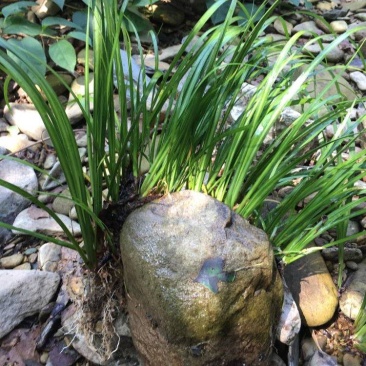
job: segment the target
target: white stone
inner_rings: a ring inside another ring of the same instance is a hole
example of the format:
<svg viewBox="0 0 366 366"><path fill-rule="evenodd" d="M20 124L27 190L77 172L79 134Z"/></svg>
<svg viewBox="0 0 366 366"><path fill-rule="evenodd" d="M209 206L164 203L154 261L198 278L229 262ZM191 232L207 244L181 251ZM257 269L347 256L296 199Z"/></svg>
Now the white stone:
<svg viewBox="0 0 366 366"><path fill-rule="evenodd" d="M23 104L9 103L10 110L7 105L4 108L4 115L6 119L10 124L18 127L20 131L35 140L41 140L48 137L45 126L41 117L39 113L36 109L34 105L28 104Z"/></svg>
<svg viewBox="0 0 366 366"><path fill-rule="evenodd" d="M55 272L55 270L57 267L58 262L61 258L61 248L60 246L53 243L44 243L39 249L38 258L38 262L39 268L45 271Z"/></svg>
<svg viewBox="0 0 366 366"><path fill-rule="evenodd" d="M13 225L18 228L24 229L35 232L39 232L50 235L56 235L64 233L61 226L45 211L38 208L33 205L19 213L14 222ZM66 216L61 214L57 214L57 215L70 231L75 235L80 235L81 233L80 225ZM14 234L20 234L20 232L16 230L12 230Z"/></svg>
<svg viewBox="0 0 366 366"><path fill-rule="evenodd" d="M25 318L38 312L46 305L47 305L57 289L60 279L59 274L46 272L23 270L2 270L0 273L0 320L0 339L8 333Z"/></svg>
<svg viewBox="0 0 366 366"><path fill-rule="evenodd" d="M348 25L346 21L342 20L331 21L330 25L332 29L335 33L340 34L346 32L348 28Z"/></svg>
<svg viewBox="0 0 366 366"><path fill-rule="evenodd" d="M325 59L330 62L335 63L343 61L344 56L344 52L340 49L338 47L334 47L336 48L333 48L326 54ZM307 52L309 52L315 55L317 55L322 51L326 49L330 45L327 43L323 43L322 47L317 43L311 43L313 44L308 44L304 46L303 50Z"/></svg>
<svg viewBox="0 0 366 366"><path fill-rule="evenodd" d="M360 71L350 72L350 79L356 83L358 88L362 91L365 91L366 89L366 75Z"/></svg>
<svg viewBox="0 0 366 366"><path fill-rule="evenodd" d="M16 152L32 145L34 143L30 141L29 142L28 136L24 134L13 135L9 134L9 135L0 137L0 147L6 148L8 151L12 152Z"/></svg>

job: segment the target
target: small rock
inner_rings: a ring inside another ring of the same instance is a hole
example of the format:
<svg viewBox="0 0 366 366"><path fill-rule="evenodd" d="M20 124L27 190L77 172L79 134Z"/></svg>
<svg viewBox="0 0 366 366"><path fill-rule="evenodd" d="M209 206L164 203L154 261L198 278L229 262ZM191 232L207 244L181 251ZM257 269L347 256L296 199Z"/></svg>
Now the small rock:
<svg viewBox="0 0 366 366"><path fill-rule="evenodd" d="M31 264L28 262L24 262L26 263L23 263L13 268L13 270L31 270Z"/></svg>
<svg viewBox="0 0 366 366"><path fill-rule="evenodd" d="M40 361L42 364L46 364L47 360L48 360L49 354L48 352L42 352L40 356Z"/></svg>
<svg viewBox="0 0 366 366"><path fill-rule="evenodd" d="M354 320L356 319L358 313L362 303L364 296L366 292L366 258L360 263L358 265L358 270L354 274L349 285L342 294L339 302L340 308L346 316Z"/></svg>
<svg viewBox="0 0 366 366"><path fill-rule="evenodd" d="M39 5L32 6L32 11L36 14L39 19L43 19L48 16L52 16L57 14L60 10L60 8L55 4L57 3L51 0L38 0L36 1Z"/></svg>
<svg viewBox="0 0 366 366"><path fill-rule="evenodd" d="M353 33L353 35L356 41L362 41L365 37L366 39L366 22L362 22L360 23L356 23L350 24L349 29L357 28L361 27L359 28L361 29ZM356 2L359 3L359 1ZM344 3L343 5L345 5Z"/></svg>
<svg viewBox="0 0 366 366"><path fill-rule="evenodd" d="M19 253L9 256L5 257L4 257L0 259L0 264L2 268L7 269L11 269L17 266L22 263L24 258L23 254Z"/></svg>
<svg viewBox="0 0 366 366"><path fill-rule="evenodd" d="M82 65L85 66L86 64L86 49L84 48L85 49L80 50L77 55L77 63ZM94 61L93 50L90 49L88 54L89 58L88 62L88 66L90 70L94 70Z"/></svg>
<svg viewBox="0 0 366 366"><path fill-rule="evenodd" d="M0 320L0 339L8 333L25 318L38 312L50 301L58 287L60 280L59 274L37 271L27 271L2 270L0 273Z"/></svg>
<svg viewBox="0 0 366 366"><path fill-rule="evenodd" d="M26 209L19 213L15 220L13 225L16 227L36 232L41 232L50 235L55 235L62 234L63 231L59 224L52 218L49 215L46 211L39 209L34 206L29 207L31 208ZM75 235L80 235L81 233L80 225L66 216L61 214L56 215L61 219L68 229ZM13 230L14 235L20 232Z"/></svg>
<svg viewBox="0 0 366 366"><path fill-rule="evenodd" d="M75 220L79 219L78 218L77 213L75 206L73 206L70 210L69 215L70 219Z"/></svg>
<svg viewBox="0 0 366 366"><path fill-rule="evenodd" d="M342 20L331 21L330 25L332 29L335 33L340 34L346 32L348 28L348 25L346 21Z"/></svg>
<svg viewBox="0 0 366 366"><path fill-rule="evenodd" d="M58 196L54 199L52 206L53 210L57 213L61 214L68 215L71 209L74 205L74 203L71 198L71 194L68 188L67 188Z"/></svg>
<svg viewBox="0 0 366 366"><path fill-rule="evenodd" d="M324 260L319 252L315 252L305 256L286 266L284 272L284 277L289 288L302 316L304 323L311 327L318 326L324 324L332 318L338 305L338 301L337 290L334 284L326 266Z"/></svg>
<svg viewBox="0 0 366 366"><path fill-rule="evenodd" d="M52 168L56 162L57 158L56 158L55 154L48 154L45 160L43 165L44 169L48 169L47 170Z"/></svg>
<svg viewBox="0 0 366 366"><path fill-rule="evenodd" d="M79 121L83 118L83 114L73 95L70 92L70 94L65 111L71 123L73 124ZM81 102L82 105L86 103L84 99L86 87L85 86L85 76L80 76L71 83L71 89ZM93 100L94 81L94 77L93 73L89 73L89 83L90 105L90 109L93 110L93 105L92 98Z"/></svg>
<svg viewBox="0 0 366 366"><path fill-rule="evenodd" d="M324 1L320 1L316 6L317 9L323 12L325 11L329 11L333 9L334 9L334 3L332 2Z"/></svg>
<svg viewBox="0 0 366 366"><path fill-rule="evenodd" d="M346 236L350 236L360 232L360 227L359 223L355 221L349 220L347 229Z"/></svg>
<svg viewBox="0 0 366 366"><path fill-rule="evenodd" d="M349 353L345 353L343 357L343 366L360 366L362 365L362 361L359 355L354 355Z"/></svg>
<svg viewBox="0 0 366 366"><path fill-rule="evenodd" d="M325 57L325 58L328 62L335 63L342 62L344 58L344 51L343 51L337 47L335 47L330 50ZM314 44L305 45L303 50L311 53L315 55L318 55L322 50L327 48L330 44L324 43L322 48L318 43L312 43Z"/></svg>
<svg viewBox="0 0 366 366"><path fill-rule="evenodd" d="M282 19L277 18L274 23L274 27L279 34L284 35L288 34L291 35L292 29L293 29L293 25L290 23Z"/></svg>
<svg viewBox="0 0 366 366"><path fill-rule="evenodd" d="M364 13L358 13L354 15L355 17L356 18L357 18L364 22L366 21L366 13L362 12Z"/></svg>
<svg viewBox="0 0 366 366"><path fill-rule="evenodd" d="M289 289L284 285L284 301L281 314L280 319L277 326L277 338L280 342L288 345L292 344L295 338L298 334L300 330L301 326L301 320L299 312L296 304Z"/></svg>
<svg viewBox="0 0 366 366"><path fill-rule="evenodd" d="M29 263L33 264L37 261L38 257L38 253L33 253L35 254L31 254L28 259L29 261Z"/></svg>
<svg viewBox="0 0 366 366"><path fill-rule="evenodd" d="M13 135L9 135L0 137L0 147L7 149L10 152L16 152L26 148L34 144L32 143L34 142L29 141L28 136L24 134Z"/></svg>
<svg viewBox="0 0 366 366"><path fill-rule="evenodd" d="M10 110L7 105L4 108L4 115L8 122L13 125L17 126L23 133L35 140L41 140L48 136L46 132L46 128L41 117L39 113L36 109L34 105L29 104L25 104L9 103Z"/></svg>
<svg viewBox="0 0 366 366"><path fill-rule="evenodd" d="M272 354L269 365L272 366L286 366L286 364L278 354L274 353L272 353Z"/></svg>
<svg viewBox="0 0 366 366"><path fill-rule="evenodd" d="M57 76L53 74L46 75L46 80L50 85L57 95L61 95L63 93L67 90L68 90L64 83L66 83L66 85L70 86L73 80L73 78L70 74L66 73L58 72Z"/></svg>
<svg viewBox="0 0 366 366"><path fill-rule="evenodd" d="M37 192L38 186L38 180L33 168L30 167L15 161L5 159L0 162L0 178L19 187L20 188L33 195ZM12 224L17 214L30 205L30 201L12 191L0 186L0 220L8 224ZM5 241L11 237L11 231L4 228L0 228L0 240Z"/></svg>
<svg viewBox="0 0 366 366"><path fill-rule="evenodd" d="M323 31L319 29L314 21L307 21L297 25L293 28L292 33L294 34L300 31L305 31L304 35L303 36L308 38L313 37L314 33L318 35L324 34L323 33Z"/></svg>
<svg viewBox="0 0 366 366"><path fill-rule="evenodd" d="M45 243L40 247L38 257L39 264L39 268L45 271L56 272L54 271L57 270L58 261L59 262L61 258L61 248L60 246L53 243Z"/></svg>
<svg viewBox="0 0 366 366"><path fill-rule="evenodd" d="M66 182L66 178L63 172L61 165L59 161L57 161L54 165L52 169L51 169L44 182L42 185L42 189L45 190L49 190L51 189L59 186Z"/></svg>
<svg viewBox="0 0 366 366"><path fill-rule="evenodd" d="M353 248L345 247L344 250L344 256L343 254L344 261L350 261L361 262L363 258L363 255L361 250L357 248ZM323 258L326 260L329 260L333 262L338 262L338 254L339 252L338 247L330 247L328 248L324 248L322 251Z"/></svg>
<svg viewBox="0 0 366 366"><path fill-rule="evenodd" d="M362 91L365 91L366 89L366 75L360 71L350 72L350 79L356 83L358 88Z"/></svg>
<svg viewBox="0 0 366 366"><path fill-rule="evenodd" d="M301 348L304 361L308 361L312 358L315 353L317 349L317 347L313 339L311 338L304 338L301 343Z"/></svg>
<svg viewBox="0 0 366 366"><path fill-rule="evenodd" d="M304 366L337 366L337 360L333 357L322 351L318 350L316 350L313 356L309 361L304 364Z"/></svg>
<svg viewBox="0 0 366 366"><path fill-rule="evenodd" d="M37 252L39 250L36 248L29 248L25 250L23 254L27 256L31 255L32 254Z"/></svg>
<svg viewBox="0 0 366 366"><path fill-rule="evenodd" d="M352 270L354 271L358 270L358 264L356 262L352 261L346 261L345 264L347 268Z"/></svg>

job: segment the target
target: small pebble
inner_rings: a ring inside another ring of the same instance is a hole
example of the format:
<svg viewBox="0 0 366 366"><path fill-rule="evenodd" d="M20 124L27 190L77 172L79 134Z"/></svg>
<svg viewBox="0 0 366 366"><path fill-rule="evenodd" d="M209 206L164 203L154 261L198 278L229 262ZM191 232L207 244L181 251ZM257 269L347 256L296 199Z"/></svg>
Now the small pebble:
<svg viewBox="0 0 366 366"><path fill-rule="evenodd" d="M25 250L23 254L27 256L28 256L37 252L39 250L36 248L29 248Z"/></svg>
<svg viewBox="0 0 366 366"><path fill-rule="evenodd" d="M356 271L358 268L358 266L356 262L352 261L346 261L345 263L347 267L348 268L354 271Z"/></svg>
<svg viewBox="0 0 366 366"><path fill-rule="evenodd" d="M32 268L31 269L31 264L28 262L21 264L13 268L13 270L31 270Z"/></svg>
<svg viewBox="0 0 366 366"><path fill-rule="evenodd" d="M343 365L346 366L360 366L362 365L362 361L360 357L357 355L353 355L349 353L345 353L343 357Z"/></svg>
<svg viewBox="0 0 366 366"><path fill-rule="evenodd" d="M11 269L19 265L23 262L24 257L23 254L19 253L9 256L5 257L4 257L0 259L0 265L5 269Z"/></svg>
<svg viewBox="0 0 366 366"><path fill-rule="evenodd" d="M28 257L29 263L33 264L37 261L38 257L38 253L34 253L32 254Z"/></svg>
<svg viewBox="0 0 366 366"><path fill-rule="evenodd" d="M15 243L11 243L7 245L2 249L5 251L12 249L15 247Z"/></svg>
<svg viewBox="0 0 366 366"><path fill-rule="evenodd" d="M355 71L355 72L350 73L350 79L356 83L358 88L362 91L365 91L366 89L366 75L363 73L359 71Z"/></svg>
<svg viewBox="0 0 366 366"><path fill-rule="evenodd" d="M56 156L53 154L48 154L45 160L44 165L43 164L44 169L51 169L55 163L56 161Z"/></svg>
<svg viewBox="0 0 366 366"><path fill-rule="evenodd" d="M40 357L40 361L42 364L46 364L47 360L48 360L49 356L48 352L43 352Z"/></svg>
<svg viewBox="0 0 366 366"><path fill-rule="evenodd" d="M343 20L342 20L331 21L330 25L333 31L338 34L346 32L348 28L348 24Z"/></svg>

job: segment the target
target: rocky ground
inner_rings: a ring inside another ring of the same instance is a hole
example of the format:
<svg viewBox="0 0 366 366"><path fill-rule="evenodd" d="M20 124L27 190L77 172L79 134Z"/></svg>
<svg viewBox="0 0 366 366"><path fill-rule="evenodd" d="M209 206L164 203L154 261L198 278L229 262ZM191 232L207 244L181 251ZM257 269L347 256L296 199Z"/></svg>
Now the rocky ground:
<svg viewBox="0 0 366 366"><path fill-rule="evenodd" d="M81 336L74 337L78 330L73 328L75 317L79 316L72 304L80 302L86 285L81 275L78 256L69 250L23 236L5 229L0 229L1 242L0 251L0 317L0 365L14 366L45 364L49 366L100 364L103 360ZM366 365L366 357L354 348L352 339L355 310L360 304L366 285L366 238L362 237L358 242L348 244L345 250L346 267L342 289L338 292L333 284L337 281L338 262L337 253L334 248L324 251L315 261L329 277L325 280L318 278L307 287L305 298L293 292L293 296L299 303L307 325L303 327L300 336L291 347L275 344L282 360L272 361L276 365L293 364L292 358L296 360L296 353L300 353L300 363L310 365ZM54 180L38 174L31 168L10 160L1 160L0 165L0 177L20 186L47 203L78 236L80 231L72 202L55 194L68 195L67 187L55 153L49 143L42 120L22 89L11 83L12 112L2 102L0 113L0 153L21 157L49 171ZM316 2L312 11L327 20L336 34L341 34L351 27L362 24L365 30L355 33L354 43L346 40L327 58L330 63L346 63L353 55L357 44L361 45L366 36L366 0L343 2ZM162 29L159 34L160 42L159 66L163 72L169 64L169 59L177 53L182 39L197 18L197 9L177 1L174 5L163 3L152 16L152 21ZM29 230L45 232L56 236L62 234L58 225L43 211L0 187L0 220ZM311 30L316 34L330 33L320 21L299 13L295 16L285 17L287 23L275 22L268 32L275 40L285 38L287 32L294 33L302 29ZM366 76L361 58L357 57L352 62L354 69L350 68L341 81L345 85L350 99L366 92ZM139 365L132 345L125 315L121 315L117 322L116 329L125 350L122 357L125 363L110 363L114 365ZM85 128L79 108L67 107L67 113L74 126L81 160L87 165ZM86 65L82 48L78 55L78 75L63 74L77 94L83 94L82 73ZM349 223L348 235L366 229L366 218L361 217ZM109 288L119 275L115 268L115 278L105 278L103 269L95 279L102 287ZM330 232L318 238L316 245L322 245L334 240L335 233ZM65 102L69 97L56 82L54 88ZM320 48L313 44L304 51L315 55L320 52ZM123 297L111 297L114 303L110 306L123 306ZM364 115L364 106L356 106L353 112L355 116ZM313 264L310 256L304 260L309 271ZM316 309L312 309L316 295L325 301L318 301ZM287 193L285 189L276 193L279 199ZM291 275L285 277L291 290ZM97 325L103 333L103 322ZM364 141L360 140L360 148L364 148ZM325 132L330 136L333 132L329 129ZM296 266L291 273L300 271ZM111 261L107 266L115 267ZM362 46L363 57L366 53ZM145 44L147 51L150 44ZM329 40L336 36L330 35Z"/></svg>

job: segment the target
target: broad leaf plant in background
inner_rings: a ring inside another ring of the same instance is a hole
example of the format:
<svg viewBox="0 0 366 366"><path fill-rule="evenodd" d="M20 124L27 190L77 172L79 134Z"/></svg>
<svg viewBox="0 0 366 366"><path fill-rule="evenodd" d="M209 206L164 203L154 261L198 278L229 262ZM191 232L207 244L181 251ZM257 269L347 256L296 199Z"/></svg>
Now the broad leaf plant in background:
<svg viewBox="0 0 366 366"><path fill-rule="evenodd" d="M46 63L44 57L21 45L29 40L27 35L17 42L3 38L0 42L0 68L24 89L42 116L66 177L82 230L83 244L79 243L54 214L48 210L65 230L66 240L51 238L35 233L37 237L76 249L90 269L96 268L100 251L104 249L105 242L111 243L111 236L99 216L106 201L119 202L121 185L131 174L139 184L136 193L141 197L157 192L165 193L188 189L204 192L224 202L242 216L266 231L279 257L287 264L305 254L324 247L307 247L316 237L328 230L336 228L339 235L336 241L326 245L341 245L357 236L346 237L344 228L350 218L365 214L366 210L358 208L359 203L366 201L365 191L354 184L364 177L366 154L356 151L357 128L362 126L361 119L351 121L350 108L364 100L349 101L340 93L330 97L325 93L332 85L339 86L338 76L348 65L328 65L323 61L329 52L352 34L357 28L340 35L315 58L303 54L297 44L301 32L276 43L269 37L259 37L276 18L273 13L278 3L260 5L254 11L236 0L216 0L193 28L165 73L158 71L158 57L154 74L148 79L144 65L144 55L140 44L141 73L137 79L133 76L130 34L139 42L138 27L129 11L130 1L96 0L87 2L85 36L94 51L94 90L87 90L85 101L76 100L83 112L87 127L89 164L87 177L83 172L73 132L62 105L45 79L43 70L58 76ZM271 129L276 128L285 107L297 106L303 112L269 144L264 141ZM230 116L238 101L245 97L244 82L264 77L238 118L234 122ZM334 76L322 93L311 97L307 90L310 81L320 75L319 64ZM270 195L279 188L292 185L294 189L271 211L264 216L263 208ZM220 7L225 5L225 16L209 28L204 27ZM47 210L39 201L2 180L2 185L25 195L34 203ZM113 95L117 90L121 111L120 117L115 113ZM322 133L328 125L334 125L335 133L330 140ZM157 39L151 30L153 52L158 55ZM127 53L128 64L122 64L120 47ZM314 198L299 210L300 203L307 197L314 194ZM146 175L140 166L147 160L149 167ZM87 67L84 74L88 86L90 77ZM147 5L148 1L139 1L136 6ZM101 193L105 187L108 191L107 198ZM315 41L322 44L322 36L318 36ZM341 155L346 152L349 157L345 161ZM276 60L272 65L268 62L275 56ZM93 110L89 107L92 94ZM100 227L106 235L100 237Z"/></svg>

